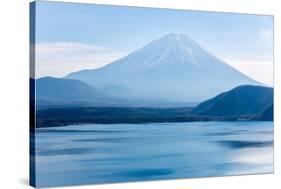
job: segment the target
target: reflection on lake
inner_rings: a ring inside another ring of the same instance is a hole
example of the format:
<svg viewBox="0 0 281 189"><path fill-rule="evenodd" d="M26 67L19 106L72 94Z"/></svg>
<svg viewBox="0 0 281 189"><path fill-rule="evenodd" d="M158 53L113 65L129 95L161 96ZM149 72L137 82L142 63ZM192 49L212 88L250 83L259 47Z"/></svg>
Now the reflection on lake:
<svg viewBox="0 0 281 189"><path fill-rule="evenodd" d="M270 173L273 172L273 122L194 122L190 123L161 123L139 124L112 124L106 125L98 124L58 127L37 129L36 134L36 183L38 187L73 185L105 183L136 181L168 179L187 178L244 174Z"/></svg>

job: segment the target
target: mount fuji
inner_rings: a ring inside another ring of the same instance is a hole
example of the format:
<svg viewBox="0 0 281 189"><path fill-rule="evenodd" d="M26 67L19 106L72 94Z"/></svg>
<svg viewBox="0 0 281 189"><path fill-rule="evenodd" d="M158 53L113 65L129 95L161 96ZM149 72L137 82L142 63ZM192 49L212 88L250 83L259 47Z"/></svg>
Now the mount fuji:
<svg viewBox="0 0 281 189"><path fill-rule="evenodd" d="M220 93L231 89L241 85L264 85L245 75L210 53L185 34L168 34L150 43L136 51L124 57L98 69L84 70L68 74L65 78L80 80L93 86L99 89L108 88L108 86L118 86L119 89L126 88L128 92L121 91L117 94L123 94L122 98L146 99L153 100L153 99L180 102L199 102L215 96Z"/></svg>

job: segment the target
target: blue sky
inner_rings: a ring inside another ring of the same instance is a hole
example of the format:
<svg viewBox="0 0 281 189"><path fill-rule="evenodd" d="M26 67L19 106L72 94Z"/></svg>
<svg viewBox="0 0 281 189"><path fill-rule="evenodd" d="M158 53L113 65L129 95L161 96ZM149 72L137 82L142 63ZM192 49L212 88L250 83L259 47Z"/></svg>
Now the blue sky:
<svg viewBox="0 0 281 189"><path fill-rule="evenodd" d="M168 33L185 33L211 52L239 70L255 79L272 86L273 68L273 17L268 16L241 14L218 13L164 9L156 9L86 4L49 2L37 1L36 28L36 42L38 46L37 62L38 76L52 75L55 76L62 76L70 72L85 68L94 68L102 66L133 51L154 40Z"/></svg>

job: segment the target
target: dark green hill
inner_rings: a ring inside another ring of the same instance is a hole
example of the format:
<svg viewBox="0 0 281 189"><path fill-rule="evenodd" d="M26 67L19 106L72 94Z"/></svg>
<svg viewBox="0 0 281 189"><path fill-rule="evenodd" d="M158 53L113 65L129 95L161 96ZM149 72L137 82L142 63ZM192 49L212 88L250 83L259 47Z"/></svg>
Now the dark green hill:
<svg viewBox="0 0 281 189"><path fill-rule="evenodd" d="M211 99L205 101L201 103L191 111L191 114L209 116L241 116L257 114L264 110L266 108L273 104L273 88L258 86L244 85L235 88L229 91L222 93Z"/></svg>
<svg viewBox="0 0 281 189"><path fill-rule="evenodd" d="M257 118L258 120L263 121L273 121L273 120L274 115L273 117L274 112L273 114L274 110L273 112L274 109L272 104L271 106L270 106L263 111L261 113Z"/></svg>

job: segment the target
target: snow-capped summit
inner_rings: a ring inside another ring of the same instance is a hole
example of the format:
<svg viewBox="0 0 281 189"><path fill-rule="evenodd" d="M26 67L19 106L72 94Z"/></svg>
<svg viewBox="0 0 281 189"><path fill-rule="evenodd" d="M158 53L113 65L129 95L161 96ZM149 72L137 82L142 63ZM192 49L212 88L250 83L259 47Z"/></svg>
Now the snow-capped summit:
<svg viewBox="0 0 281 189"><path fill-rule="evenodd" d="M208 56L212 56L208 52L201 48L198 44L185 34L178 34L172 33L164 36L159 39L152 42L140 49L121 59L110 66L122 67L123 66L128 67L126 66L134 67L131 69L143 69L152 68L158 66L163 66L163 64L171 65L172 64L193 64L197 66L208 64Z"/></svg>
<svg viewBox="0 0 281 189"><path fill-rule="evenodd" d="M249 84L258 85L259 83L253 80L214 56L198 44L186 34L178 34L170 33L150 43L130 54L105 66L98 69L88 70L84 70L70 74L65 77L81 80L94 86L99 88L103 88L109 85L112 85L129 88L136 94L135 98L148 99L152 98L162 100L179 101L198 102L216 95L221 92L231 89L242 84Z"/></svg>

